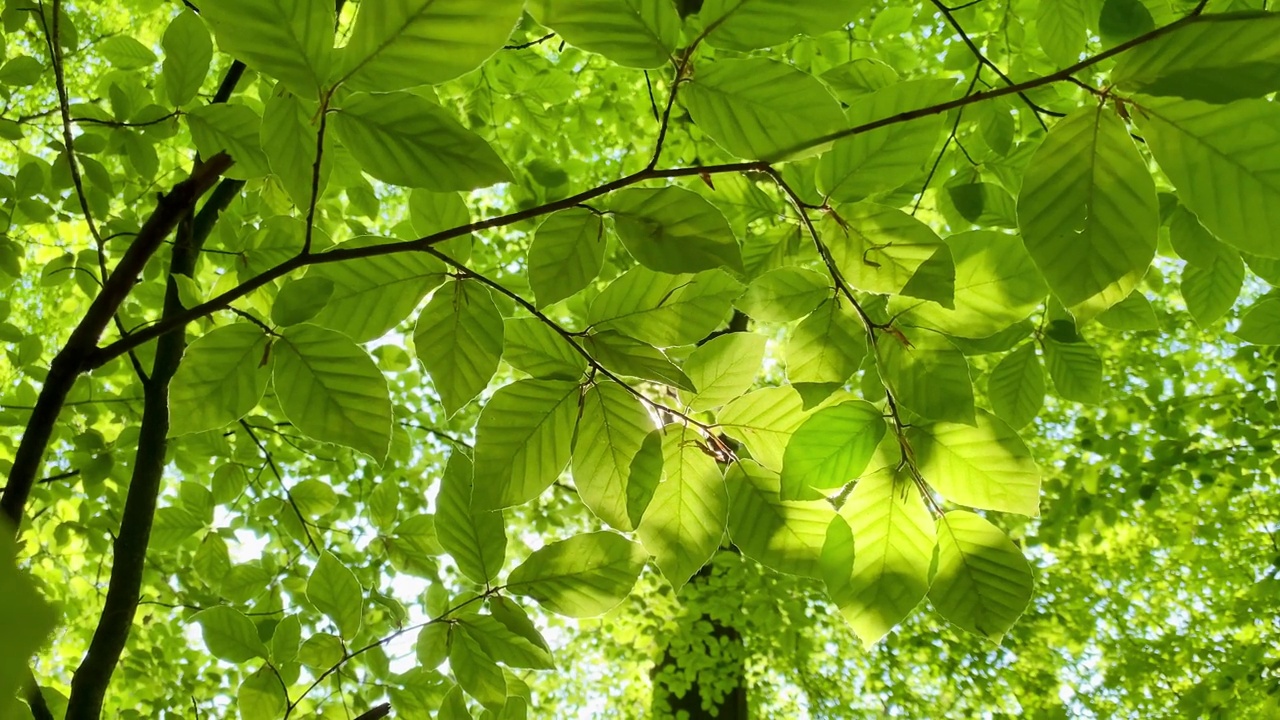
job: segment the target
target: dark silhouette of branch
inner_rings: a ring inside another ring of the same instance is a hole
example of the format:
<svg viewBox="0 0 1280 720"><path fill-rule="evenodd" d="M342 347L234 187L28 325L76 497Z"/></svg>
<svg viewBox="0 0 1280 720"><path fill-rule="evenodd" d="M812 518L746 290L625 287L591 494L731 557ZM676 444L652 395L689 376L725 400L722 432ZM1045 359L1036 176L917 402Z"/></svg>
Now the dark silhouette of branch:
<svg viewBox="0 0 1280 720"><path fill-rule="evenodd" d="M391 708L390 703L383 703L358 716L355 720L379 720L386 717L390 714Z"/></svg>
<svg viewBox="0 0 1280 720"><path fill-rule="evenodd" d="M503 50L520 50L529 48L540 44L556 36L553 31L552 33L548 33L538 38L524 43L512 45L504 45Z"/></svg>

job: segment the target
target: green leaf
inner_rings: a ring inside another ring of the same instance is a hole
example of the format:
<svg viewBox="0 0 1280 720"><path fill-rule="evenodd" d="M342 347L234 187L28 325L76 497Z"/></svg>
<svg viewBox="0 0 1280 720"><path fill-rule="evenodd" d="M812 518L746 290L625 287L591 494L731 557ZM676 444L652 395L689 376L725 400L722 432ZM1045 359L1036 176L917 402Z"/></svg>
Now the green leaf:
<svg viewBox="0 0 1280 720"><path fill-rule="evenodd" d="M320 556L307 581L306 588L307 599L336 625L341 636L347 640L352 639L360 629L364 607L363 590L354 573L330 552L324 551Z"/></svg>
<svg viewBox="0 0 1280 720"><path fill-rule="evenodd" d="M384 92L451 80L477 68L505 43L520 18L524 3L520 0L491 0L480 3L469 0L388 0L361 4L347 45L339 62L340 76L349 87L374 92Z"/></svg>
<svg viewBox="0 0 1280 720"><path fill-rule="evenodd" d="M967 362L963 354L944 336L934 332L912 328L901 328L901 339L892 334L880 334L878 344L880 373L886 388L892 391L898 403L925 418L961 423L973 423L975 414L972 383Z"/></svg>
<svg viewBox="0 0 1280 720"><path fill-rule="evenodd" d="M820 79L833 89L841 98L851 98L865 95L895 84L899 79L899 75L890 65L874 58L862 57L836 66L821 74Z"/></svg>
<svg viewBox="0 0 1280 720"><path fill-rule="evenodd" d="M339 637L328 633L316 633L305 640L299 649L298 656L300 662L308 667L319 669L326 669L341 661L345 654L342 641Z"/></svg>
<svg viewBox="0 0 1280 720"><path fill-rule="evenodd" d="M938 544L936 566L928 596L933 607L945 618L966 631L986 637L998 643L1012 626L1030 602L1034 582L1030 566L1017 546L999 529L983 518L970 512L955 510L947 513L937 521Z"/></svg>
<svg viewBox="0 0 1280 720"><path fill-rule="evenodd" d="M638 526L656 492L658 485L662 481L664 460L663 453L663 429L659 428L651 431L645 436L630 465L626 488L626 512L629 523L634 527Z"/></svg>
<svg viewBox="0 0 1280 720"><path fill-rule="evenodd" d="M464 693L460 686L454 685L445 695L440 705L438 714L436 716L437 720L474 720L467 706Z"/></svg>
<svg viewBox="0 0 1280 720"><path fill-rule="evenodd" d="M539 227L530 246L528 261L529 282L540 306L546 306L564 299L583 289L597 277L603 265L606 243L603 219L600 215L586 208L571 208L550 215Z"/></svg>
<svg viewBox="0 0 1280 720"><path fill-rule="evenodd" d="M615 331L602 331L587 336L584 341L584 348L600 365L618 375L636 377L673 386L691 392L696 389L692 382L684 372L667 358L661 350Z"/></svg>
<svg viewBox="0 0 1280 720"><path fill-rule="evenodd" d="M156 550L171 550L177 547L197 533L205 529L207 525L203 519L185 508L177 507L163 507L156 511L151 536L150 546Z"/></svg>
<svg viewBox="0 0 1280 720"><path fill-rule="evenodd" d="M1056 297L1082 321L1124 299L1136 286L1154 257L1159 223L1155 186L1146 162L1138 152L1122 121L1101 106L1077 111L1055 124L1029 164L1018 200L1018 220L1026 247Z"/></svg>
<svg viewBox="0 0 1280 720"><path fill-rule="evenodd" d="M589 52L595 52L624 67L655 69L669 63L679 40L681 21L672 0L533 0L530 11L540 24L554 31L568 43Z"/></svg>
<svg viewBox="0 0 1280 720"><path fill-rule="evenodd" d="M793 383L843 383L857 370L867 352L867 332L861 319L850 304L842 299L828 299L791 331L784 353L788 379Z"/></svg>
<svg viewBox="0 0 1280 720"><path fill-rule="evenodd" d="M301 626L299 615L293 614L284 618L276 627L271 639L271 656L274 663L292 663L297 659L301 640Z"/></svg>
<svg viewBox="0 0 1280 720"><path fill-rule="evenodd" d="M1150 12L1141 0L1104 0L1098 24L1099 32L1106 44L1114 45L1130 40L1155 29L1155 21Z"/></svg>
<svg viewBox="0 0 1280 720"><path fill-rule="evenodd" d="M335 287L329 301L314 319L315 324L342 332L358 342L366 342L382 337L409 316L427 294L446 280L446 267L438 259L424 253L402 253L320 264L312 267L306 275L329 279ZM343 243L335 248L349 250L389 241L380 238L364 237Z"/></svg>
<svg viewBox="0 0 1280 720"><path fill-rule="evenodd" d="M1213 15L1213 21L1186 25L1124 53L1112 73L1112 83L1126 91L1219 103L1226 103L1243 98L1260 97L1280 89L1280 17L1272 13L1242 12L1231 16Z"/></svg>
<svg viewBox="0 0 1280 720"><path fill-rule="evenodd" d="M552 380L521 380L498 389L481 412L476 430L475 488L472 503L476 509L489 510L521 504L534 498L554 482L569 461L581 393L578 383Z"/></svg>
<svg viewBox="0 0 1280 720"><path fill-rule="evenodd" d="M319 127L314 121L315 109L303 104L297 97L279 90L266 102L260 133L260 141L272 173L277 176L297 208L305 213L311 206L314 179L317 201L325 190L332 168L332 142L326 144L327 155L322 155L319 178L314 174Z"/></svg>
<svg viewBox="0 0 1280 720"><path fill-rule="evenodd" d="M744 444L750 452L750 457L765 467L776 472L782 472L784 465L784 454L793 434L805 421L809 415L798 392L791 386L761 388L753 391L727 404L718 414L716 423L726 434Z"/></svg>
<svg viewBox="0 0 1280 720"><path fill-rule="evenodd" d="M856 17L866 4L860 0L853 2L827 2L819 0L802 0L798 2L786 0L706 0L699 14L704 27L712 29L706 41L715 47L743 51L752 50L780 44L799 34L816 35L842 28Z"/></svg>
<svg viewBox="0 0 1280 720"><path fill-rule="evenodd" d="M1150 302L1140 290L1135 290L1123 300L1098 315L1097 320L1100 324L1110 328L1129 331L1159 330L1159 323L1155 315L1155 311Z"/></svg>
<svg viewBox="0 0 1280 720"><path fill-rule="evenodd" d="M392 410L387 383L373 361L364 350L342 334L312 325L302 324L285 329L274 346L273 385L283 413L299 431L314 439L354 448L381 462L387 455L391 436Z"/></svg>
<svg viewBox="0 0 1280 720"><path fill-rule="evenodd" d="M448 111L420 96L404 92L382 94L355 93L347 97L330 120L341 141L369 175L388 183L436 191L471 190L511 180L510 172L488 143L458 122Z"/></svg>
<svg viewBox="0 0 1280 720"><path fill-rule="evenodd" d="M1280 179L1272 159L1280 149L1280 140L1267 130L1280 123L1280 111L1273 103L1261 100L1240 100L1224 106L1172 99L1142 98L1140 116L1141 129L1153 156L1178 191L1179 198L1218 239L1239 249L1265 257L1280 257Z"/></svg>
<svg viewBox="0 0 1280 720"><path fill-rule="evenodd" d="M554 669L555 665L549 651L544 644L538 644L521 635L514 632L492 615L473 614L462 617L457 627L470 636L490 658L509 667L537 669Z"/></svg>
<svg viewBox="0 0 1280 720"><path fill-rule="evenodd" d="M152 50L134 38L124 35L118 35L107 38L96 46L97 51L113 65L122 70L135 70L149 67L155 63L158 58Z"/></svg>
<svg viewBox="0 0 1280 720"><path fill-rule="evenodd" d="M170 385L170 436L177 436L221 428L241 418L256 407L264 394L269 374L268 337L256 326L246 322L215 328L190 344Z"/></svg>
<svg viewBox="0 0 1280 720"><path fill-rule="evenodd" d="M308 479L300 482L289 489L289 494L298 510L304 517L313 518L320 517L332 511L338 505L338 497L330 485L322 480Z"/></svg>
<svg viewBox="0 0 1280 720"><path fill-rule="evenodd" d="M1059 67L1065 67L1074 64L1080 60L1086 46L1087 34L1084 0L1040 0L1035 20L1037 32L1041 46L1052 61Z"/></svg>
<svg viewBox="0 0 1280 720"><path fill-rule="evenodd" d="M583 397L577 440L572 454L572 471L574 484L582 500L596 516L619 530L629 531L634 528L628 510L628 488L632 463L654 423L642 403L620 385L611 381L603 381L589 387Z"/></svg>
<svg viewBox="0 0 1280 720"><path fill-rule="evenodd" d="M691 353L684 364L684 369L697 392L688 398L688 403L691 410L700 411L716 408L742 395L751 388L764 360L767 342L765 337L752 333L729 333L715 338L701 345Z"/></svg>
<svg viewBox="0 0 1280 720"><path fill-rule="evenodd" d="M282 716L286 710L288 703L286 692L277 673L263 666L249 676L240 684L236 698L236 706L242 720L260 720Z"/></svg>
<svg viewBox="0 0 1280 720"><path fill-rule="evenodd" d="M766 272L751 282L744 293L735 301L735 306L754 320L762 322L789 322L806 316L821 304L824 299L832 295L831 281L824 274L798 267L783 267Z"/></svg>
<svg viewBox="0 0 1280 720"><path fill-rule="evenodd" d="M830 198L846 202L858 201L879 192L896 188L919 175L922 167L931 158L942 129L942 116L930 116L906 122L892 124L838 140L818 164L817 188ZM846 127L857 127L902 113L946 101L955 94L955 81L927 79L897 83L863 96L852 106Z"/></svg>
<svg viewBox="0 0 1280 720"><path fill-rule="evenodd" d="M1239 253L1218 243L1220 254L1215 261L1207 265L1189 264L1184 267L1181 284L1181 291L1188 310L1199 326L1207 328L1227 314L1239 296L1244 283L1245 267Z"/></svg>
<svg viewBox="0 0 1280 720"><path fill-rule="evenodd" d="M4 648L0 653L0 697L11 698L25 685L28 671L28 662L44 644L57 622L55 611L43 599L29 576L18 569L11 560L19 550L14 541L15 531L6 519L0 521L0 586L5 590L0 595L0 631L5 639ZM21 709L16 716L21 718Z"/></svg>
<svg viewBox="0 0 1280 720"><path fill-rule="evenodd" d="M169 101L176 108L192 101L202 85L212 62L213 44L208 30L196 14L188 10L183 10L171 21L166 29L161 42L164 53L162 76Z"/></svg>
<svg viewBox="0 0 1280 720"><path fill-rule="evenodd" d="M207 0L201 3L201 15L213 26L220 49L256 70L281 81L293 92L311 99L317 98L329 74L333 53L335 19L333 3L308 0Z"/></svg>
<svg viewBox="0 0 1280 720"><path fill-rule="evenodd" d="M1090 404L1101 403L1103 386L1102 371L1102 361L1094 348L1083 342L1065 342L1046 336L1043 341L1046 368L1058 395L1067 400Z"/></svg>
<svg viewBox="0 0 1280 720"><path fill-rule="evenodd" d="M945 422L912 426L908 431L908 438L915 452L917 466L927 482L951 502L981 509L1012 512L1034 517L1038 514L1041 474L1029 451L1014 430L993 415L981 411L976 415L977 426Z"/></svg>
<svg viewBox="0 0 1280 720"><path fill-rule="evenodd" d="M334 289L333 281L325 277L309 275L286 283L277 295L271 309L271 321L279 326L288 326L308 321L321 311L332 296Z"/></svg>
<svg viewBox="0 0 1280 720"><path fill-rule="evenodd" d="M400 494L398 485L393 482L379 482L370 494L367 503L368 510L373 524L379 530L389 530L395 522L399 512Z"/></svg>
<svg viewBox="0 0 1280 720"><path fill-rule="evenodd" d="M0 67L0 82L11 87L28 87L38 82L45 69L43 65L36 59L27 55L17 55L4 63L3 67Z"/></svg>
<svg viewBox="0 0 1280 720"><path fill-rule="evenodd" d="M507 577L506 589L513 594L532 597L550 611L571 617L590 617L603 614L617 605L629 594L647 559L647 554L640 546L615 533L602 531L582 534L549 544L534 552Z"/></svg>
<svg viewBox="0 0 1280 720"><path fill-rule="evenodd" d="M201 611L192 616L190 620L200 625L204 642L210 653L220 659L233 663L244 663L255 657L268 658L267 650L259 636L257 629L251 620L239 611L229 606L219 605Z"/></svg>
<svg viewBox="0 0 1280 720"><path fill-rule="evenodd" d="M888 634L893 627L907 618L929 591L929 574L935 542L935 527L930 513L914 484L907 479L896 479L894 471L876 473L860 480L841 510L841 515L848 520L857 551L847 588L833 594L832 600L839 606L842 615L868 649Z"/></svg>
<svg viewBox="0 0 1280 720"><path fill-rule="evenodd" d="M976 338L989 337L1028 317L1047 296L1048 289L1018 236L988 231L972 231L951 236L946 239L955 264L954 308L949 309L935 303L896 299L890 306L895 310L909 308L908 318L912 324L935 329L953 336Z"/></svg>
<svg viewBox="0 0 1280 720"><path fill-rule="evenodd" d="M449 655L450 669L461 688L487 708L491 710L501 709L506 700L507 687L502 671L484 651L474 638L464 632L453 632L451 636Z"/></svg>
<svg viewBox="0 0 1280 720"><path fill-rule="evenodd" d="M447 414L452 415L478 395L488 384L496 371L503 349L504 321L487 287L478 281L461 279L450 282L439 288L421 314L414 332L414 344L418 356L430 374L436 391Z"/></svg>
<svg viewBox="0 0 1280 720"><path fill-rule="evenodd" d="M1252 344L1263 345L1280 345L1280 297L1264 297L1245 311L1240 323L1234 334L1241 339Z"/></svg>
<svg viewBox="0 0 1280 720"><path fill-rule="evenodd" d="M664 475L637 528L637 532L646 549L653 554L663 575L677 591L710 559L720 544L726 528L729 500L724 480L716 461L700 447L700 441L694 429L673 423L665 428L662 440Z"/></svg>
<svg viewBox="0 0 1280 720"><path fill-rule="evenodd" d="M436 669L448 656L451 631L451 625L444 622L434 622L422 628L415 644L415 656L420 666L427 669Z"/></svg>
<svg viewBox="0 0 1280 720"><path fill-rule="evenodd" d="M739 272L743 269L741 253L735 235L721 212L698 194L676 185L660 188L635 188L621 191L610 197L609 210L615 221L615 228L622 243L641 265L658 272L677 274L698 272L726 266Z"/></svg>
<svg viewBox="0 0 1280 720"><path fill-rule="evenodd" d="M866 468L886 431L882 412L867 402L849 401L821 409L809 416L795 431L786 447L781 476L781 497L785 500L809 500L819 496L814 490L838 488L857 478Z"/></svg>
<svg viewBox="0 0 1280 720"><path fill-rule="evenodd" d="M227 175L243 179L262 176L269 172L268 162L259 142L261 119L255 111L243 105L222 103L194 108L185 114L192 138L201 156L207 159L225 151L235 163Z"/></svg>
<svg viewBox="0 0 1280 720"><path fill-rule="evenodd" d="M733 300L742 292L743 286L722 270L711 270L695 275L669 275L636 266L616 279L594 300L587 314L587 323L601 329L613 329L660 347L690 344L702 339L727 318Z"/></svg>
<svg viewBox="0 0 1280 720"><path fill-rule="evenodd" d="M1015 429L1025 427L1038 415L1043 405L1045 390L1044 371L1036 354L1034 343L1026 343L1006 355L993 369L988 379L988 396L994 413Z"/></svg>
<svg viewBox="0 0 1280 720"><path fill-rule="evenodd" d="M680 97L697 126L730 154L745 159L781 160L815 154L806 144L845 126L845 118L839 103L817 79L787 64L766 58L722 59L694 67L692 80L681 90Z"/></svg>
<svg viewBox="0 0 1280 720"><path fill-rule="evenodd" d="M780 498L780 480L777 474L748 459L732 464L725 479L730 498L728 530L731 539L744 555L780 572L820 578L820 558L828 529L835 512L827 501L790 501Z"/></svg>
<svg viewBox="0 0 1280 720"><path fill-rule="evenodd" d="M462 573L477 584L487 585L495 579L505 559L507 541L502 513L494 511L480 511L473 507L472 463L463 452L455 450L450 457L441 481L441 487L436 500L436 529L441 547L454 559Z"/></svg>
<svg viewBox="0 0 1280 720"><path fill-rule="evenodd" d="M587 367L587 361L566 339L540 319L532 317L506 318L504 328L502 358L513 367L523 371L536 378L561 379L575 380L581 378Z"/></svg>
<svg viewBox="0 0 1280 720"><path fill-rule="evenodd" d="M950 251L940 238L925 224L901 210L869 203L838 207L838 216L830 213L819 223L820 231L845 281L855 288L872 293L903 294L939 302L945 307L951 307L954 288L954 267L948 279L945 264L940 274L934 273L926 287L909 289L912 280L940 253L944 255L946 263L951 263Z"/></svg>

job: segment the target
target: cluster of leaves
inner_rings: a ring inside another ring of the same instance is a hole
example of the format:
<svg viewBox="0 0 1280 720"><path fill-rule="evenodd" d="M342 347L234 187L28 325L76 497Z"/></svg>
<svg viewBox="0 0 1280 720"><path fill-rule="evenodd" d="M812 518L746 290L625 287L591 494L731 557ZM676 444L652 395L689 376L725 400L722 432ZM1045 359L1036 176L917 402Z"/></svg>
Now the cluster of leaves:
<svg viewBox="0 0 1280 720"><path fill-rule="evenodd" d="M51 600L84 618L100 605L90 573L111 570L100 619L59 629L52 656L87 653L72 677L62 661L28 698L85 718L119 705L146 714L177 707L172 685L153 668L193 662L177 705L235 703L247 719L375 707L384 696L402 713L523 718L533 698L518 670L553 667L549 646L514 596L570 618L601 615L625 599L650 560L677 592L728 543L752 562L817 582L865 646L876 644L927 599L943 619L999 642L1033 599L1032 564L1000 525L1039 514L1042 474L1020 433L1053 397L1091 404L1103 400L1103 353L1084 339L1089 322L1133 332L1154 327L1155 315L1143 290L1164 233L1186 266L1180 291L1195 322L1220 329L1249 283L1234 335L1252 344L1280 344L1280 299L1258 292L1280 262L1274 161L1279 18L1247 3L1010 2L922 15L894 4L789 0L538 0L366 2L203 0L184 8L139 0L129 14L17 0L5 4L4 214L0 269L12 279L0 330L9 343L2 457L11 469L0 505L28 547L20 555ZM969 33L974 30L1022 47L1007 75ZM412 668L391 667L400 638L416 636ZM38 610L27 592L10 601L9 623ZM8 661L18 669L41 640L31 631ZM926 62L910 60L944 33L955 36ZM185 628L198 626L207 654L186 647ZM47 455L66 469L40 479Z"/></svg>

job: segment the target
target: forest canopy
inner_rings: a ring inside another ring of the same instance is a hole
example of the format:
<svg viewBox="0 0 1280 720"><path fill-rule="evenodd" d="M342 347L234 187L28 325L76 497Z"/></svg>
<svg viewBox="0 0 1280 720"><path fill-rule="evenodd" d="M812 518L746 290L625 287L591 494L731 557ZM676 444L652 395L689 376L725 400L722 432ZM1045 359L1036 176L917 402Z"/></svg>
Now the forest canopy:
<svg viewBox="0 0 1280 720"><path fill-rule="evenodd" d="M0 718L288 718L785 717L1267 717L1280 714L1280 423L1276 375L1280 329L1280 16L1263 0L361 0L3 0L0 69L0 665Z"/></svg>

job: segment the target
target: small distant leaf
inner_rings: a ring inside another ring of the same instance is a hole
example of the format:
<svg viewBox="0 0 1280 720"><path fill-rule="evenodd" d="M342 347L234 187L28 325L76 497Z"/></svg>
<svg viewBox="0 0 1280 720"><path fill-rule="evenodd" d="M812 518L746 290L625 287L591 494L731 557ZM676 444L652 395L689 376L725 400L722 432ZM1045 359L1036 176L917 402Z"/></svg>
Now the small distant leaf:
<svg viewBox="0 0 1280 720"><path fill-rule="evenodd" d="M118 35L108 38L97 45L96 49L113 65L123 70L134 70L151 66L157 61L157 57L153 51L134 38L124 35Z"/></svg>
<svg viewBox="0 0 1280 720"><path fill-rule="evenodd" d="M578 535L547 545L532 554L507 577L506 588L510 593L532 597L552 612L573 617L590 617L602 614L617 605L628 595L647 559L643 548L612 532L596 532Z"/></svg>
<svg viewBox="0 0 1280 720"><path fill-rule="evenodd" d="M487 142L463 126L444 109L417 95L401 92L384 94L355 93L347 97L330 120L340 139L366 172L387 183L436 191L468 190L485 187L512 179L509 170Z"/></svg>
<svg viewBox="0 0 1280 720"><path fill-rule="evenodd" d="M308 579L306 587L307 599L334 622L343 639L351 640L361 627L364 603L362 589L354 574L333 553L322 552Z"/></svg>
<svg viewBox="0 0 1280 720"><path fill-rule="evenodd" d="M938 544L936 566L928 596L934 608L945 618L968 632L984 636L998 643L1029 604L1033 588L1033 578L1030 566L1020 550L1002 531L978 515L957 510L946 513L937 523Z"/></svg>
<svg viewBox="0 0 1280 720"><path fill-rule="evenodd" d="M530 246L528 266L529 281L540 306L553 304L585 288L599 273L603 264L606 242L603 220L599 214L584 208L571 208L551 215L539 227Z"/></svg>
<svg viewBox="0 0 1280 720"><path fill-rule="evenodd" d="M713 205L696 193L676 185L656 189L642 188L623 190L611 197L609 207L619 238L630 253L641 264L654 271L673 274L705 271L723 266L739 271L743 269L741 253L735 235L721 212Z"/></svg>
<svg viewBox="0 0 1280 720"><path fill-rule="evenodd" d="M255 657L268 658L267 650L258 634L257 629L251 620L239 611L229 606L219 605L201 611L192 616L191 620L200 624L205 645L215 657L233 663L244 663Z"/></svg>
<svg viewBox="0 0 1280 720"><path fill-rule="evenodd" d="M496 371L503 349L504 321L487 287L475 280L462 279L448 282L438 290L420 315L414 334L414 346L420 359L428 371L446 412L451 416L478 395L488 384Z"/></svg>
<svg viewBox="0 0 1280 720"><path fill-rule="evenodd" d="M373 361L364 350L342 334L312 325L302 324L285 329L273 347L273 385L284 414L300 432L318 440L352 447L380 462L387 456L391 436L392 410L387 382Z"/></svg>

